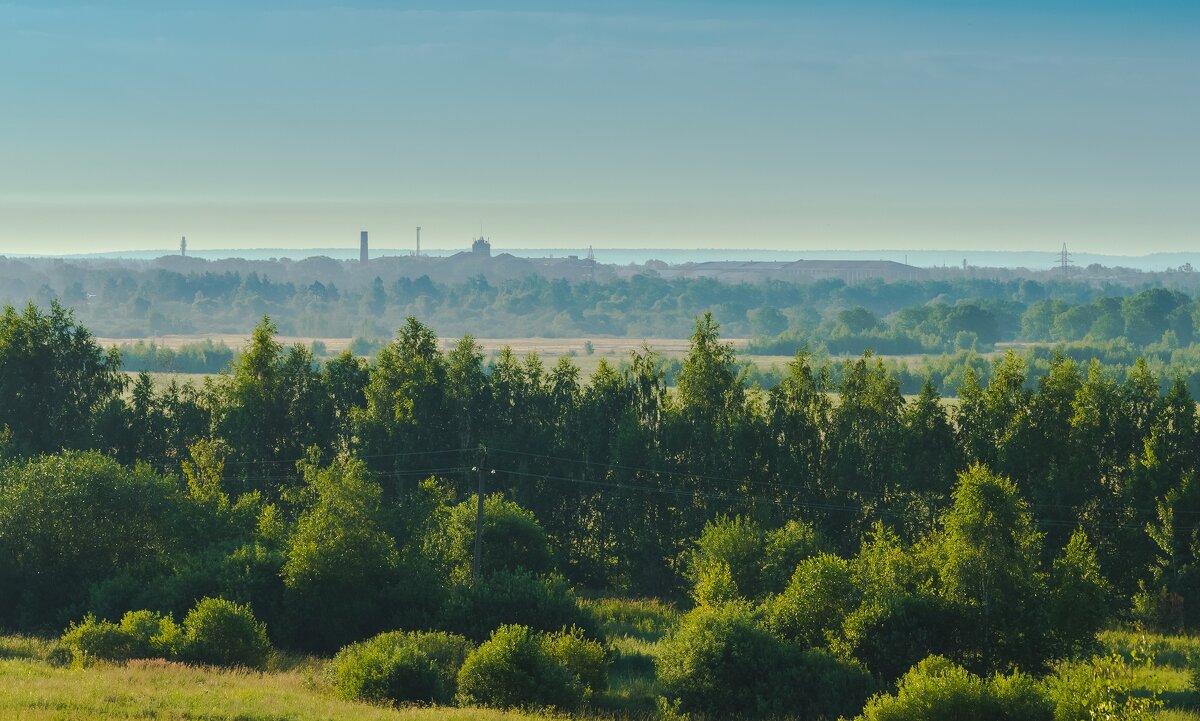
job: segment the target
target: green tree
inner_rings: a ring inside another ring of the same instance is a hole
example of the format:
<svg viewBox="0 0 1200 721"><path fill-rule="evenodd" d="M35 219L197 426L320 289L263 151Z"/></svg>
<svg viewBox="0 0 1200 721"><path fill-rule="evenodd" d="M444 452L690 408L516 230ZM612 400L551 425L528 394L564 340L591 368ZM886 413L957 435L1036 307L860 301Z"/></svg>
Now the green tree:
<svg viewBox="0 0 1200 721"><path fill-rule="evenodd" d="M976 464L962 474L953 495L954 505L941 517L942 529L932 544L941 591L948 600L963 605L977 626L977 646L961 649L965 662L987 671L1016 667L1036 670L1050 654L1045 603L1047 596L1047 577L1038 567L1043 538L1035 529L1030 510L1012 482Z"/></svg>
<svg viewBox="0 0 1200 721"><path fill-rule="evenodd" d="M287 469L314 446L323 449L331 448L331 432L334 427L331 399L309 349L299 344L286 351L275 338L277 326L265 316L252 335L250 343L234 363L231 374L219 377L213 385L215 433L227 443L241 476L244 489L274 489L285 482Z"/></svg>
<svg viewBox="0 0 1200 721"><path fill-rule="evenodd" d="M1067 657L1079 655L1093 650L1096 645L1096 635L1109 616L1111 586L1102 574L1095 550L1083 531L1077 530L1071 536L1059 557L1054 560L1050 576L1050 626L1058 656Z"/></svg>
<svg viewBox="0 0 1200 721"><path fill-rule="evenodd" d="M393 341L378 352L365 389L366 405L355 414L355 427L365 454L370 457L372 468L390 471L413 471L444 466L450 457L438 452L455 448L447 443L454 440L450 434L447 398L447 369L434 331L410 316ZM415 474L410 476L415 484L421 476Z"/></svg>
<svg viewBox="0 0 1200 721"><path fill-rule="evenodd" d="M769 433L772 443L768 444L768 451L775 450L769 457L771 475L789 486L804 486L808 496L818 492L826 456L827 431L832 407L829 392L831 385L827 368L813 369L811 354L801 350L788 364L787 373L781 382L769 391L767 403ZM780 494L789 492L781 487Z"/></svg>
<svg viewBox="0 0 1200 721"><path fill-rule="evenodd" d="M942 401L931 380L926 378L918 397L904 407L902 418L902 428L898 438L901 445L902 478L899 491L909 510L901 519L896 519L896 525L905 528L908 537L915 538L930 530L953 486L962 461L959 447Z"/></svg>
<svg viewBox="0 0 1200 721"><path fill-rule="evenodd" d="M0 465L0 589L0 624L28 628L63 625L68 608L79 608L95 585L122 572L168 567L172 558L189 550L194 540L184 537L186 510L174 481L154 473L148 466L125 469L113 459L94 452L73 452Z"/></svg>
<svg viewBox="0 0 1200 721"><path fill-rule="evenodd" d="M868 353L861 358L845 362L839 387L840 401L832 410L827 434L829 446L827 473L828 490L843 503L853 503L862 507L860 522L865 526L886 512L903 470L900 454L903 400L897 379L886 370L881 361Z"/></svg>
<svg viewBox="0 0 1200 721"><path fill-rule="evenodd" d="M370 378L369 370L365 361L347 350L325 363L322 373L322 380L330 395L332 408L331 413L335 429L332 435L337 451L349 451L354 433L352 418L353 410L365 404L365 388Z"/></svg>
<svg viewBox="0 0 1200 721"><path fill-rule="evenodd" d="M7 305L0 316L0 427L9 427L11 447L18 453L30 455L90 446L94 416L103 405L117 398L126 386L126 378L120 371L120 355L114 348L106 352L98 347L89 331L75 322L73 312L53 301L47 313L30 303L22 313Z"/></svg>
<svg viewBox="0 0 1200 721"><path fill-rule="evenodd" d="M282 572L287 591L285 599L292 615L293 643L316 650L330 650L388 627L390 602L394 599L401 557L394 538L386 530L388 523L379 484L369 478L365 464L359 459L341 458L323 469L311 461L303 465L304 492L311 500L298 519L296 529L288 541Z"/></svg>
<svg viewBox="0 0 1200 721"><path fill-rule="evenodd" d="M980 386L973 368L968 368L962 385L959 389L960 401L956 424L967 461L987 465L1002 473L1012 468L1022 468L1025 461L1029 436L1028 431L1031 394L1026 388L1027 370L1025 362L1011 350L994 362L992 377L985 389Z"/></svg>

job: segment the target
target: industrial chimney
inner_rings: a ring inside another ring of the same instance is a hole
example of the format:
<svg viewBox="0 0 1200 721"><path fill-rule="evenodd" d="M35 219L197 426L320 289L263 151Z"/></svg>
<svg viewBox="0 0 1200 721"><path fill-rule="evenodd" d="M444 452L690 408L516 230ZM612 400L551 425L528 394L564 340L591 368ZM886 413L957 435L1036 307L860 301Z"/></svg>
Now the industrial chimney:
<svg viewBox="0 0 1200 721"><path fill-rule="evenodd" d="M360 232L360 262L366 264L369 258L368 251L368 232L364 230Z"/></svg>

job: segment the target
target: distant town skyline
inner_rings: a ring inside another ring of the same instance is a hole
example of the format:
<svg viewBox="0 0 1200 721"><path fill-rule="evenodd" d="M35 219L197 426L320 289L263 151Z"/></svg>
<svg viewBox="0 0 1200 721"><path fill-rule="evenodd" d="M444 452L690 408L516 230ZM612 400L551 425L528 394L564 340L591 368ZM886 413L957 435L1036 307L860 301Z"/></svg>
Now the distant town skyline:
<svg viewBox="0 0 1200 721"><path fill-rule="evenodd" d="M1055 250L1065 242L1078 252L1132 255L1200 247L1200 82L1200 8L1183 2L911 2L578 2L389 3L369 0L234 3L226 0L185 7L139 0L82 3L20 0L0 5L0 77L5 97L0 132L0 255L173 248L186 234L190 249L356 247L360 229L381 247L413 246L418 224L426 249L466 246L481 230L505 246L527 248L602 247L814 249Z"/></svg>

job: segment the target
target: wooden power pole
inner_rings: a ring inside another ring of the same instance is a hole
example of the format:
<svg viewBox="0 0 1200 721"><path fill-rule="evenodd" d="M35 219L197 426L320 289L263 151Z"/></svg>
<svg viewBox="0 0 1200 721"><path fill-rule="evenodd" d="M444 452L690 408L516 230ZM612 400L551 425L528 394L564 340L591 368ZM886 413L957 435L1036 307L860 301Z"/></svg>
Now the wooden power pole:
<svg viewBox="0 0 1200 721"><path fill-rule="evenodd" d="M475 527L474 552L472 571L472 579L478 583L481 573L482 551L482 537L484 521L484 467L486 459L486 450L481 449L479 461L476 467L477 475L477 510Z"/></svg>

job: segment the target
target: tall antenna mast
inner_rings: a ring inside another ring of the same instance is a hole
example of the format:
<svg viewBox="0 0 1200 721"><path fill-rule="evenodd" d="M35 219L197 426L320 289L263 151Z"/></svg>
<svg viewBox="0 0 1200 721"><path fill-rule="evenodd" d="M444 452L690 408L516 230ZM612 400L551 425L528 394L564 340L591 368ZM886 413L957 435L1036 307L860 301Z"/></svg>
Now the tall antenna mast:
<svg viewBox="0 0 1200 721"><path fill-rule="evenodd" d="M420 242L421 226L416 226L416 257L420 257Z"/></svg>

